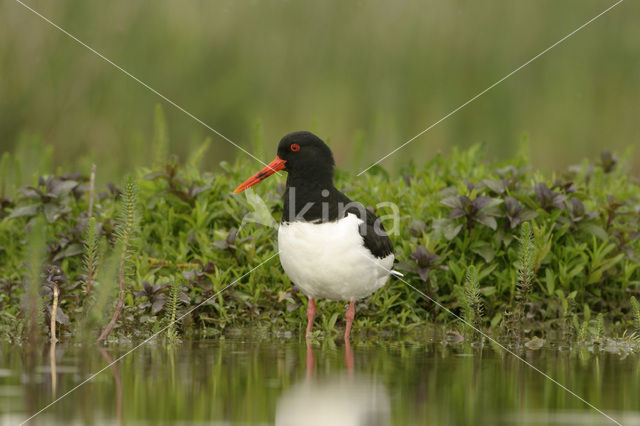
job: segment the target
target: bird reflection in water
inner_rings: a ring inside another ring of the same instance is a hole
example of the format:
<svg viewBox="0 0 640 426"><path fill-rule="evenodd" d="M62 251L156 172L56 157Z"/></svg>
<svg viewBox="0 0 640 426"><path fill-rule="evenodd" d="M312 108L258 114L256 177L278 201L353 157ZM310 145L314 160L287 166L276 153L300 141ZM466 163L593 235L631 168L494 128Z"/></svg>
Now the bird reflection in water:
<svg viewBox="0 0 640 426"><path fill-rule="evenodd" d="M279 398L276 411L275 425L280 426L382 426L390 425L390 398L384 385L367 375L354 373L353 353L347 339L345 343L345 364L346 370L339 374L320 376L315 375L315 359L311 345L307 343L306 365L307 373L305 379L290 388Z"/></svg>

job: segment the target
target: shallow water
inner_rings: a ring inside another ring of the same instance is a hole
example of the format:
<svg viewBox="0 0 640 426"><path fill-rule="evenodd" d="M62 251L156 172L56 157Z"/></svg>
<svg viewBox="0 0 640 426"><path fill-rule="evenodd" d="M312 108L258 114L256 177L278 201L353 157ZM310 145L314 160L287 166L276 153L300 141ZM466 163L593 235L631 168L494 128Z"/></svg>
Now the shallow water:
<svg viewBox="0 0 640 426"><path fill-rule="evenodd" d="M35 417L29 424L191 424L238 425L382 425L526 424L581 425L614 423L531 368L498 348L487 345L481 348L464 343L378 341L371 343L353 342L351 347L326 341L315 343L309 348L301 341L271 339L227 338L222 340L183 343L172 347L157 343L143 345ZM57 345L54 375L47 348L28 357L20 348L5 346L0 357L0 425L18 424L130 350L133 346L110 347ZM625 425L640 424L640 357L581 349L544 348L522 353L524 358L594 405Z"/></svg>

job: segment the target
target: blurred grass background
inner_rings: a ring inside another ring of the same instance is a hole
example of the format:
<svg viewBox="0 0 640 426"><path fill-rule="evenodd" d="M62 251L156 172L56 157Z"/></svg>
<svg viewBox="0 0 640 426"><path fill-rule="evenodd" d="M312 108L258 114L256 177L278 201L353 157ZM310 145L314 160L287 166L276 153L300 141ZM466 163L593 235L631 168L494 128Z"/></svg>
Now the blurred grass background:
<svg viewBox="0 0 640 426"><path fill-rule="evenodd" d="M238 2L230 0L181 2L176 0L144 1L30 1L26 3L248 150L257 131L267 143L260 157L269 161L282 134L306 128L331 141L340 168L355 173L410 138L613 3L601 0L538 0L534 2L417 1L295 2L276 0ZM409 161L424 162L436 152L485 140L490 158L499 159L514 154L524 132L530 136L532 165L553 170L597 156L602 149L620 152L640 139L640 48L640 3L628 0L411 144L382 164L391 169ZM0 2L0 151L21 151L24 168L36 164L44 146L52 155L45 167L88 173L91 162L98 162L98 181L116 178L131 167L151 164L154 107L161 99L12 0ZM204 165L209 169L242 153L175 108L164 104L169 130L169 149L183 158L210 135L213 141ZM640 161L636 152L631 162L636 174Z"/></svg>

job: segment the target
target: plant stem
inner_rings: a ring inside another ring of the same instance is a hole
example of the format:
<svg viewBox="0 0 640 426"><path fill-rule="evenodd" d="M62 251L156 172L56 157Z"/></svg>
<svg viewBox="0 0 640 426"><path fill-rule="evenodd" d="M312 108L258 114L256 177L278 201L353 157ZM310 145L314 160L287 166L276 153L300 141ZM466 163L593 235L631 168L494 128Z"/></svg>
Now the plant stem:
<svg viewBox="0 0 640 426"><path fill-rule="evenodd" d="M529 223L525 222L521 225L520 242L520 249L519 260L520 264L517 272L518 278L516 289L516 298L517 305L515 311L515 318L516 344L520 343L522 327L522 322L525 317L525 307L535 274L534 270L536 254L535 253L535 246L533 242L533 234Z"/></svg>
<svg viewBox="0 0 640 426"><path fill-rule="evenodd" d="M93 213L94 196L95 190L95 182L96 166L94 163L92 166L90 178L89 197L89 204L88 217L92 219Z"/></svg>
<svg viewBox="0 0 640 426"><path fill-rule="evenodd" d="M119 264L119 296L115 311L112 318L98 339L98 343L104 341L110 333L118 320L123 308L125 295L125 284L127 261L128 261L129 247L136 220L136 211L137 189L136 183L134 182L133 178L129 178L127 182L125 192L123 196L123 203L122 216L118 232L118 239L121 246L121 250Z"/></svg>
<svg viewBox="0 0 640 426"><path fill-rule="evenodd" d="M53 296L51 316L50 324L51 338L51 344L54 345L56 341L56 318L57 314L58 304L59 289L57 283L54 283L53 292Z"/></svg>
<svg viewBox="0 0 640 426"><path fill-rule="evenodd" d="M55 351L57 339L56 338L56 319L57 315L58 303L59 289L57 283L54 283L53 292L53 297L51 314L50 327L51 334L50 343L50 362L51 376L52 392L55 397L56 392L57 384L56 362Z"/></svg>
<svg viewBox="0 0 640 426"><path fill-rule="evenodd" d="M94 278L97 260L97 248L96 225L95 218L91 217L89 221L85 243L85 254L84 261L87 272L86 289L87 293L90 291L91 285Z"/></svg>
<svg viewBox="0 0 640 426"><path fill-rule="evenodd" d="M123 242L122 252L119 265L119 296L114 315L98 339L98 343L104 341L110 333L118 320L123 307L125 295L125 274L126 260L127 248L129 236L129 232L126 232L124 241Z"/></svg>

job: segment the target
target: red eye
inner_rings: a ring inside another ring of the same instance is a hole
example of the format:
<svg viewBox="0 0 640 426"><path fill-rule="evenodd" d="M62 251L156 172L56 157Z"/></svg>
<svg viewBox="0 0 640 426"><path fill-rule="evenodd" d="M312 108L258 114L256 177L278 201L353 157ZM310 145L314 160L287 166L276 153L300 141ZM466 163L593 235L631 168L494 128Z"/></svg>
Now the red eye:
<svg viewBox="0 0 640 426"><path fill-rule="evenodd" d="M290 149L295 152L300 150L300 145L299 145L295 143L294 143L290 145Z"/></svg>

